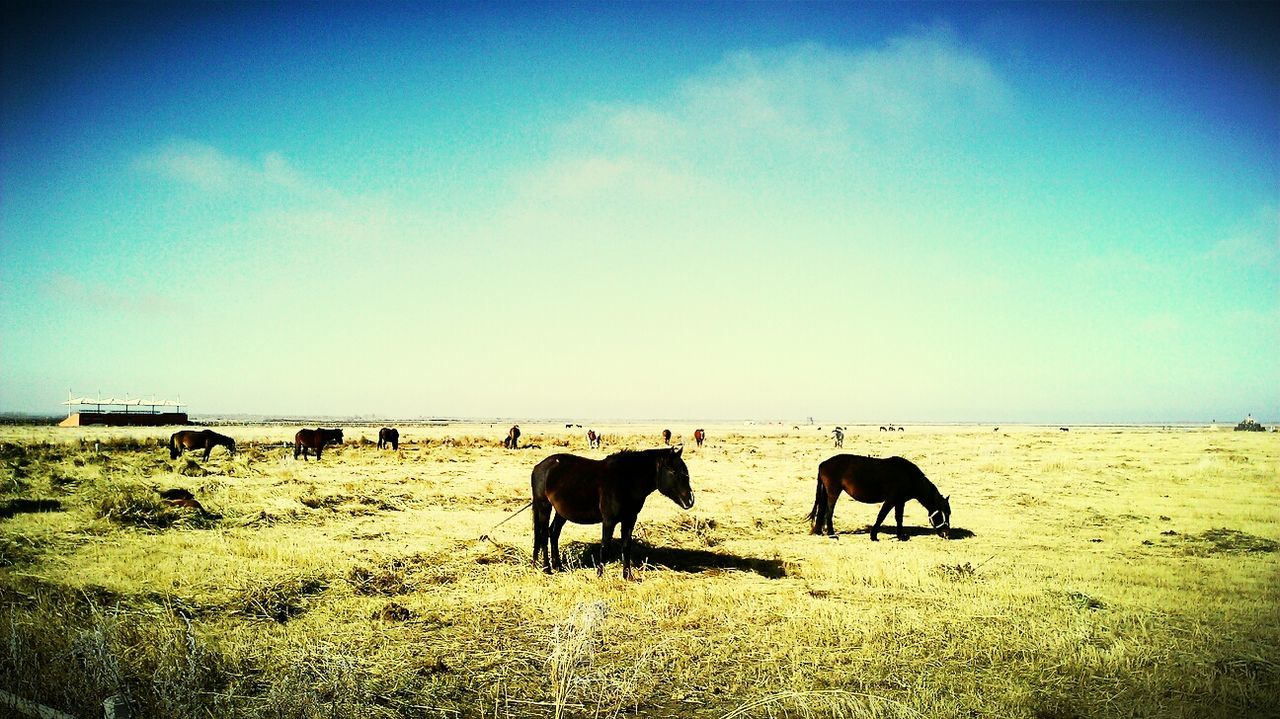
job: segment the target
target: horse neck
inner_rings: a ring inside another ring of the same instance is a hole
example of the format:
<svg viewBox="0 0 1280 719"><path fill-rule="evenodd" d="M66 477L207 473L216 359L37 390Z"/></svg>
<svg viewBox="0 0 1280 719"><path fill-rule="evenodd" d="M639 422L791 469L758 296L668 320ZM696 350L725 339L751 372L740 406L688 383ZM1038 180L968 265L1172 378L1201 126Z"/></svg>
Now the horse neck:
<svg viewBox="0 0 1280 719"><path fill-rule="evenodd" d="M935 485L922 474L920 475L920 484L917 490L916 498L918 502L931 512L940 507L942 503L942 495Z"/></svg>
<svg viewBox="0 0 1280 719"><path fill-rule="evenodd" d="M613 458L617 472L628 481L628 486L633 489L642 497L646 497L657 489L657 477L659 458L657 454L665 450L643 450L645 451L620 453Z"/></svg>

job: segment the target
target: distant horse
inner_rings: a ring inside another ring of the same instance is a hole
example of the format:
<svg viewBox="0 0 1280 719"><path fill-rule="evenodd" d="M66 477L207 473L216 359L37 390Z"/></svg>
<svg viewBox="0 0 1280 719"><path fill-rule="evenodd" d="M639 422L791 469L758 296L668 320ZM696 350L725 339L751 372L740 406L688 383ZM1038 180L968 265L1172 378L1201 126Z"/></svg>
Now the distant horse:
<svg viewBox="0 0 1280 719"><path fill-rule="evenodd" d="M504 448L511 449L518 449L518 441L521 434L518 425L513 425L508 432L508 434L503 443Z"/></svg>
<svg viewBox="0 0 1280 719"><path fill-rule="evenodd" d="M589 444L589 448L599 448L600 446L601 436L592 429L587 431L587 436Z"/></svg>
<svg viewBox="0 0 1280 719"><path fill-rule="evenodd" d="M879 429L879 431L884 432L889 431L887 430L889 429L884 426L880 426Z"/></svg>
<svg viewBox="0 0 1280 719"><path fill-rule="evenodd" d="M308 429L299 430L295 435L295 448L294 457L295 461L301 454L305 462L309 450L314 451L317 460L320 459L323 448L329 444L344 444L343 429L327 429L319 428L314 430Z"/></svg>
<svg viewBox="0 0 1280 719"><path fill-rule="evenodd" d="M664 429L662 432L662 437L665 445L670 445L670 441L672 434L669 429Z"/></svg>
<svg viewBox="0 0 1280 719"><path fill-rule="evenodd" d="M623 576L630 580L632 534L635 523L647 497L656 489L684 509L690 509L694 503L687 466L681 457L682 448L662 448L642 451L620 451L599 461L568 454L555 454L541 461L533 470L531 476L535 566L542 553L544 571L563 569L558 543L560 533L566 520L581 524L602 523L602 538L597 566L598 574L603 575L606 551L616 525L621 524Z"/></svg>
<svg viewBox="0 0 1280 719"><path fill-rule="evenodd" d="M203 460L207 461L213 448L220 445L226 447L230 453L235 454L235 441L229 437L206 429L199 431L189 430L176 432L170 436L169 447L171 459L175 459L182 454L184 450L204 450Z"/></svg>
<svg viewBox="0 0 1280 719"><path fill-rule="evenodd" d="M1064 432L1068 432L1070 431L1069 428L1065 427L1061 427L1060 426L1059 431Z"/></svg>
<svg viewBox="0 0 1280 719"><path fill-rule="evenodd" d="M382 449L389 444L393 450L398 450L399 433L397 429L384 427L379 430L378 447L379 451Z"/></svg>
<svg viewBox="0 0 1280 719"><path fill-rule="evenodd" d="M906 502L914 499L920 502L928 512L931 525L945 538L949 538L951 510L948 497L942 496L936 487L915 464L901 457L877 458L840 453L819 464L815 503L808 517L812 522L812 534L822 534L835 535L832 523L835 505L842 489L854 499L866 503L883 503L870 533L871 541L877 541L877 533L890 508L894 508L899 540L906 538L902 528L903 509Z"/></svg>
<svg viewBox="0 0 1280 719"><path fill-rule="evenodd" d="M696 429L693 435L697 447L703 446L705 439L705 431L700 428Z"/></svg>
<svg viewBox="0 0 1280 719"><path fill-rule="evenodd" d="M831 431L834 436L834 446L837 448L843 448L844 435L843 428L837 427Z"/></svg>

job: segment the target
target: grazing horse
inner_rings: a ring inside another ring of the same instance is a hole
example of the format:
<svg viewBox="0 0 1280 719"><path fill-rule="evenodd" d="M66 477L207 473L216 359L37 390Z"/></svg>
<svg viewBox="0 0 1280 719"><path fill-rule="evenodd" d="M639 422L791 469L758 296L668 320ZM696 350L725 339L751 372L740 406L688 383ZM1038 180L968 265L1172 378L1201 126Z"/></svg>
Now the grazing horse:
<svg viewBox="0 0 1280 719"><path fill-rule="evenodd" d="M379 430L378 445L378 449L380 450L389 445L394 450L398 450L399 433L397 429L384 427Z"/></svg>
<svg viewBox="0 0 1280 719"><path fill-rule="evenodd" d="M832 432L834 439L834 444L835 448L843 448L844 435L843 428L837 426Z"/></svg>
<svg viewBox="0 0 1280 719"><path fill-rule="evenodd" d="M601 436L592 429L587 431L587 437L589 444L589 448L599 448L600 446Z"/></svg>
<svg viewBox="0 0 1280 719"><path fill-rule="evenodd" d="M879 429L879 431L883 432L888 431L886 427L884 426L880 426Z"/></svg>
<svg viewBox="0 0 1280 719"><path fill-rule="evenodd" d="M189 430L176 432L170 436L169 447L171 459L175 459L182 454L184 450L204 450L203 460L207 461L213 448L220 445L226 447L230 453L235 454L235 441L229 437L206 429L199 431Z"/></svg>
<svg viewBox="0 0 1280 719"><path fill-rule="evenodd" d="M327 429L319 428L314 430L308 429L299 430L295 435L295 448L294 457L295 461L301 454L305 462L309 450L313 450L318 461L320 459L323 448L329 444L344 444L343 429Z"/></svg>
<svg viewBox="0 0 1280 719"><path fill-rule="evenodd" d="M705 431L700 428L695 430L693 434L696 446L700 447L703 446L705 439Z"/></svg>
<svg viewBox="0 0 1280 719"><path fill-rule="evenodd" d="M662 432L662 437L665 445L669 446L672 434L669 429L664 429Z"/></svg>
<svg viewBox="0 0 1280 719"><path fill-rule="evenodd" d="M930 524L945 538L950 538L950 524L951 510L948 497L942 496L936 487L915 464L901 457L878 458L840 453L819 464L815 504L808 517L812 522L812 534L823 534L824 524L826 534L835 537L832 521L835 505L842 489L854 499L866 503L883 503L870 533L871 541L877 541L877 533L890 508L894 508L899 540L906 540L901 526L905 502L915 499L928 511Z"/></svg>
<svg viewBox="0 0 1280 719"><path fill-rule="evenodd" d="M1059 431L1064 432L1068 432L1070 431L1069 428L1065 427L1061 427L1060 426Z"/></svg>
<svg viewBox="0 0 1280 719"><path fill-rule="evenodd" d="M621 524L623 576L630 580L632 534L635 523L647 497L656 489L684 509L690 509L694 503L687 466L681 457L682 448L662 448L642 451L620 451L599 461L568 454L555 454L541 461L533 470L531 476L535 566L542 553L544 570L549 572L563 568L558 545L559 535L566 520L581 524L602 523L602 538L597 566L598 574L603 575L606 550L616 525Z"/></svg>
<svg viewBox="0 0 1280 719"><path fill-rule="evenodd" d="M521 434L518 425L513 425L508 432L507 436L503 441L504 448L511 449L518 449L518 441Z"/></svg>

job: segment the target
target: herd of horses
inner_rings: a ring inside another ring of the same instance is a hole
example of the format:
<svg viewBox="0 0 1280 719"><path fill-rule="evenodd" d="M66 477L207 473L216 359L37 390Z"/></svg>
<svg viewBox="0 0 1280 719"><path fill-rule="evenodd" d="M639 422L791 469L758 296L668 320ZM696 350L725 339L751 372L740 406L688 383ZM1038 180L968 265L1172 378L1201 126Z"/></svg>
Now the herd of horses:
<svg viewBox="0 0 1280 719"><path fill-rule="evenodd" d="M683 459L683 446L619 451L597 460L568 453L553 454L540 461L531 472L531 502L516 512L533 508L533 562L549 573L563 568L558 539L565 522L602 525L596 568L603 575L605 559L616 527L621 529L621 559L624 578L632 578L632 534L639 514L647 498L656 490L686 511L695 505L688 467ZM890 510L894 510L898 538L904 541L903 516L905 504L915 499L926 509L931 529L944 538L951 538L951 507L949 501L914 463L901 457L880 458L838 453L819 464L814 504L807 518L813 534L837 537L832 522L836 503L842 492L858 502L881 505L870 533L870 541L878 541L878 533ZM170 457L175 460L184 450L204 450L205 461L216 445L235 453L235 440L210 430L174 432L169 441ZM325 446L343 443L343 429L299 429L294 438L294 460L313 451L318 461ZM385 427L379 430L378 448L398 449L399 430ZM505 448L518 448L519 425L511 427L504 441ZM600 436L590 429L587 435L591 447L599 447ZM699 447L705 442L705 430L697 429L693 435ZM172 501L187 506L195 500L188 493ZM834 429L838 446L843 444L843 428ZM664 445L670 445L671 430L662 430Z"/></svg>

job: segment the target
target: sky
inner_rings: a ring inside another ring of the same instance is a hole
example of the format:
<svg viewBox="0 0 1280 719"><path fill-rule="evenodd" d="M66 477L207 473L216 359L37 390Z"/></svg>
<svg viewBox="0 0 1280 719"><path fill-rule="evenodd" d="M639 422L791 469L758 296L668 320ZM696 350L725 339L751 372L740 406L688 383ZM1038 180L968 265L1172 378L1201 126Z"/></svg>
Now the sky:
<svg viewBox="0 0 1280 719"><path fill-rule="evenodd" d="M0 411L57 414L68 393L180 398L191 413L636 419L823 418L878 422L1167 422L1280 418L1280 54L1273 41L1280 13L1266 4L1020 3L6 3L0 32Z"/></svg>

